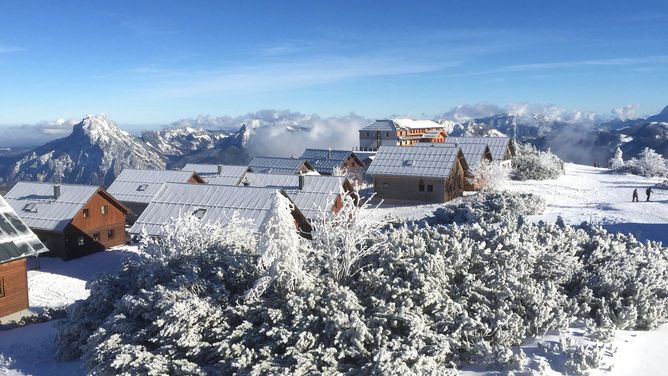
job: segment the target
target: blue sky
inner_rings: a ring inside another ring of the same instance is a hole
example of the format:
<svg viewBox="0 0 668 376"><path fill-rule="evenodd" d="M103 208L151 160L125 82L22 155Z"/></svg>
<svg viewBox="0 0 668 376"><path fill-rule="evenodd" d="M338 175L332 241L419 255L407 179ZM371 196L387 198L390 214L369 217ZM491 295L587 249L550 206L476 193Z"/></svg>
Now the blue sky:
<svg viewBox="0 0 668 376"><path fill-rule="evenodd" d="M549 103L562 107L608 113L613 108L637 103L640 114L655 113L668 104L668 2L662 1L318 1L185 1L50 1L10 0L0 2L0 124L25 124L60 118L81 118L84 114L104 112L122 124L163 124L201 114L236 115L267 108L287 109L330 116L354 112L371 118L400 114L412 116L441 113L456 105L471 103L507 104L516 102Z"/></svg>

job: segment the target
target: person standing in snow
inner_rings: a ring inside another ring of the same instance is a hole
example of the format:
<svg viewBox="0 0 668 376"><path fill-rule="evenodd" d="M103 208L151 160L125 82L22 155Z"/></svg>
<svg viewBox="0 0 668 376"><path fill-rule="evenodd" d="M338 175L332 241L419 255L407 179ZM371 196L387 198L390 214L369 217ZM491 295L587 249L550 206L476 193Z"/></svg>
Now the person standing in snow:
<svg viewBox="0 0 668 376"><path fill-rule="evenodd" d="M651 187L648 187L646 190L646 197L647 195L646 201L650 201L650 198L652 191Z"/></svg>
<svg viewBox="0 0 668 376"><path fill-rule="evenodd" d="M633 195L632 202L639 202L638 193L637 189L634 189L633 191Z"/></svg>

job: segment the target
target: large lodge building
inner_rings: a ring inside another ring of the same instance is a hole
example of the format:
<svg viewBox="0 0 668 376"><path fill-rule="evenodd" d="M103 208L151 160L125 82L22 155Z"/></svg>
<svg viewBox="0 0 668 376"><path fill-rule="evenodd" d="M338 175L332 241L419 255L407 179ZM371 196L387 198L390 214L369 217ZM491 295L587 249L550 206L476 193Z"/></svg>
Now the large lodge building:
<svg viewBox="0 0 668 376"><path fill-rule="evenodd" d="M359 151L376 151L382 146L410 146L420 143L444 143L448 135L441 124L428 120L396 119L390 119L388 120L377 120L366 126L359 131Z"/></svg>

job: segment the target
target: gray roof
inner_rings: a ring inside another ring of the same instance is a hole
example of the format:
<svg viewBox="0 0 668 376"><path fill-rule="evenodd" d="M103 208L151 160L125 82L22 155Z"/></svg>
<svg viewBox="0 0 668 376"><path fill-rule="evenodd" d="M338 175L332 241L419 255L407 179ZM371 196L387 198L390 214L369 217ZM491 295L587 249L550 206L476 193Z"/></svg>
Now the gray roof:
<svg viewBox="0 0 668 376"><path fill-rule="evenodd" d="M258 230L267 218L276 189L200 184L165 183L163 188L137 220L130 230L131 234L139 234L144 230L150 235L161 236L162 227L171 219L186 214L190 214L199 208L207 211L201 219L206 222L219 222L224 225L236 212L242 218L250 221L253 229Z"/></svg>
<svg viewBox="0 0 668 376"><path fill-rule="evenodd" d="M192 171L168 170L152 170L124 169L110 186L107 191L118 200L122 202L127 202L148 204L151 200L161 189L164 183L186 183L195 173Z"/></svg>
<svg viewBox="0 0 668 376"><path fill-rule="evenodd" d="M376 156L367 171L368 175L401 176L426 177L447 178L455 165L455 162L461 154L461 149L457 147L453 148L447 147L381 146L378 151Z"/></svg>
<svg viewBox="0 0 668 376"><path fill-rule="evenodd" d="M316 175L303 175L304 183L303 187L299 190L299 175L289 174L264 174L248 173L242 181L253 187L270 187L284 189L288 196L307 219L312 220L320 216L320 210L325 211L330 210L337 196L344 191L344 185L347 180L345 177Z"/></svg>
<svg viewBox="0 0 668 376"><path fill-rule="evenodd" d="M0 195L0 264L21 258L31 256L48 251L37 237L17 214L11 206Z"/></svg>
<svg viewBox="0 0 668 376"><path fill-rule="evenodd" d="M300 169L305 163L310 170L312 168L309 163L304 159L269 157L255 157L248 166L251 172L277 174L296 174L300 172Z"/></svg>
<svg viewBox="0 0 668 376"><path fill-rule="evenodd" d="M320 173L332 174L336 168L341 167L352 155L355 159L353 151L343 150L313 149L306 149L299 158L307 160L316 171Z"/></svg>
<svg viewBox="0 0 668 376"><path fill-rule="evenodd" d="M61 193L57 200L54 196L54 184L33 182L18 182L5 197L6 200L31 229L49 231L62 232L74 217L100 188L96 186L59 184Z"/></svg>
<svg viewBox="0 0 668 376"><path fill-rule="evenodd" d="M486 153L489 149L488 145L484 143L464 143L460 144L450 143L419 143L414 146L425 147L437 147L460 148L463 153L469 168L473 168L477 166L484 158Z"/></svg>
<svg viewBox="0 0 668 376"><path fill-rule="evenodd" d="M487 144L494 160L504 160L507 150L512 148L511 138L507 137L474 137L465 136L461 137L447 137L445 143L451 144L466 144L468 143Z"/></svg>
<svg viewBox="0 0 668 376"><path fill-rule="evenodd" d="M234 165L200 164L188 163L181 169L184 171L193 171L197 173L207 182L212 184L227 185L236 185L248 170L248 166L242 165Z"/></svg>
<svg viewBox="0 0 668 376"><path fill-rule="evenodd" d="M388 119L384 120L376 120L373 122L367 125L360 130L364 131L395 131L396 129L393 121Z"/></svg>

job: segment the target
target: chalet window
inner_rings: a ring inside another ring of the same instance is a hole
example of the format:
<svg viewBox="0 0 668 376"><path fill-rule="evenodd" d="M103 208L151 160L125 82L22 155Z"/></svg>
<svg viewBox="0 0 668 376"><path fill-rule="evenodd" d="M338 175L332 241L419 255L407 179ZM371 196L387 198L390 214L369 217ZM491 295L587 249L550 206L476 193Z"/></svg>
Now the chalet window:
<svg viewBox="0 0 668 376"><path fill-rule="evenodd" d="M419 182L419 187L418 187L420 192L424 192L425 190L425 185L423 181L421 179Z"/></svg>
<svg viewBox="0 0 668 376"><path fill-rule="evenodd" d="M5 295L4 281L4 277L0 277L0 298L3 298Z"/></svg>
<svg viewBox="0 0 668 376"><path fill-rule="evenodd" d="M200 208L195 210L192 215L197 218L200 219L202 219L206 213L207 211L207 209L204 209Z"/></svg>
<svg viewBox="0 0 668 376"><path fill-rule="evenodd" d="M95 241L99 241L100 239L100 234L101 233L97 232L93 234L93 240Z"/></svg>
<svg viewBox="0 0 668 376"><path fill-rule="evenodd" d="M107 215L108 213L108 206L106 205L102 205L101 208L101 214L103 215Z"/></svg>
<svg viewBox="0 0 668 376"><path fill-rule="evenodd" d="M36 213L37 212L36 205L35 203L28 203L23 207L23 211L28 212Z"/></svg>
<svg viewBox="0 0 668 376"><path fill-rule="evenodd" d="M81 237L78 237L77 242L78 246L84 246L85 244L85 238L83 236L79 236Z"/></svg>
<svg viewBox="0 0 668 376"><path fill-rule="evenodd" d="M389 183L385 182L382 183L382 188L384 189L388 189L389 187Z"/></svg>
<svg viewBox="0 0 668 376"><path fill-rule="evenodd" d="M83 218L86 219L90 217L90 214L89 209L83 209Z"/></svg>
<svg viewBox="0 0 668 376"><path fill-rule="evenodd" d="M114 237L114 231L115 230L111 229L107 231L107 239L113 239Z"/></svg>
<svg viewBox="0 0 668 376"><path fill-rule="evenodd" d="M427 192L433 192L433 185L429 184L428 186L427 184Z"/></svg>
<svg viewBox="0 0 668 376"><path fill-rule="evenodd" d="M138 186L137 191L146 191L147 187L148 189L148 184L142 184Z"/></svg>

